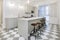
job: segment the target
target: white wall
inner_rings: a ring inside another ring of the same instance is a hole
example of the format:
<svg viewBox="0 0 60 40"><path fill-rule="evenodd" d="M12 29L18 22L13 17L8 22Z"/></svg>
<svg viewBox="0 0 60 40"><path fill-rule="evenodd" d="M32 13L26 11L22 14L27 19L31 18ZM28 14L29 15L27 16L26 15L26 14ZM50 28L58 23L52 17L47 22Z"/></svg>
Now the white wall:
<svg viewBox="0 0 60 40"><path fill-rule="evenodd" d="M53 24L58 24L58 18L57 7L57 1L56 3L50 4L49 7L49 22Z"/></svg>
<svg viewBox="0 0 60 40"><path fill-rule="evenodd" d="M14 1L16 0L5 0L4 3L4 12L6 19L7 17L10 18L14 17L12 18L18 17L18 14L20 14L20 16L24 16L25 14L24 15L25 11L29 11L34 10L33 6L27 5L28 4L22 5L20 4L22 3L19 3L15 2L19 0ZM21 1L22 0L20 0L20 1Z"/></svg>
<svg viewBox="0 0 60 40"><path fill-rule="evenodd" d="M2 0L0 0L0 26L2 23L2 2L3 4Z"/></svg>
<svg viewBox="0 0 60 40"><path fill-rule="evenodd" d="M34 10L35 11L35 16L38 16L38 9L40 5L47 5L47 4L50 4L56 2L56 0L53 0L53 1L51 0L51 1L44 1L44 2L39 3L39 5L36 5L34 4L35 8L33 6L24 4L25 2L24 3L19 2L22 0L5 0L3 1L3 25L5 25L5 18L17 18L19 16L19 17L25 16L25 11L30 11L30 10ZM27 8L29 8L28 10ZM28 6L26 7L26 6ZM11 4L12 3L12 4ZM37 3L38 4L38 3ZM24 5L23 4L24 4Z"/></svg>
<svg viewBox="0 0 60 40"><path fill-rule="evenodd" d="M4 15L7 18L7 17L10 18L13 17L14 18L14 17L18 17L18 14L20 14L20 16L23 16L25 12L26 9L26 4L23 3L20 3L19 1L21 1L21 0L4 0L3 4L4 4L4 13L5 15ZM55 2L55 0L54 1L52 0L52 1L43 1L39 5L49 4ZM29 10L30 11L30 10L33 10L33 6L27 5L27 8L30 8L26 10ZM21 9L22 8L22 10ZM18 2L19 2L19 3ZM38 4L38 3L37 3ZM12 5L11 5L12 4ZM23 4L24 4L24 5Z"/></svg>
<svg viewBox="0 0 60 40"><path fill-rule="evenodd" d="M18 13L18 8L16 2L11 0L3 0L3 27L4 29L6 25L5 21L6 23L6 18L17 18L18 16L17 17Z"/></svg>
<svg viewBox="0 0 60 40"><path fill-rule="evenodd" d="M60 24L60 0L58 0L57 3L58 11L57 9L58 14L59 18L58 16L59 20L59 26Z"/></svg>
<svg viewBox="0 0 60 40"><path fill-rule="evenodd" d="M36 13L35 13L37 17L38 15L38 11L39 7L44 5L48 5L58 2L55 0L47 0L43 1L39 3L38 2L36 6L35 4L36 8Z"/></svg>
<svg viewBox="0 0 60 40"><path fill-rule="evenodd" d="M5 15L4 16L4 17L9 18L14 17L12 18L17 17L18 13L18 7L16 6L18 6L15 1L7 0L5 0L3 3L4 7L3 5L4 9L4 11L3 11Z"/></svg>
<svg viewBox="0 0 60 40"><path fill-rule="evenodd" d="M53 24L58 24L58 21L59 17L58 19L57 7L57 1L55 0L56 1L52 0L54 1L50 0L50 2L46 1L45 2L41 2L40 5L36 7L36 14L35 12L36 16L38 16L38 12L39 6L41 6L46 5L50 6L49 11L49 16L50 16L49 20L50 18L49 22Z"/></svg>
<svg viewBox="0 0 60 40"><path fill-rule="evenodd" d="M35 7L30 5L26 5L28 4L24 5L24 9L23 10L19 10L19 14L18 12L19 16L19 17L26 16L32 16L30 14L28 15L25 13L27 12L31 13L32 10L35 11Z"/></svg>
<svg viewBox="0 0 60 40"><path fill-rule="evenodd" d="M34 10L34 7L23 3L23 5L20 1L22 0L4 0L3 3L3 27L4 29L6 25L5 22L6 20L4 19L9 18L13 18L13 19L18 17L19 15L19 17L26 16L28 16L24 13L27 11L31 12L31 10Z"/></svg>

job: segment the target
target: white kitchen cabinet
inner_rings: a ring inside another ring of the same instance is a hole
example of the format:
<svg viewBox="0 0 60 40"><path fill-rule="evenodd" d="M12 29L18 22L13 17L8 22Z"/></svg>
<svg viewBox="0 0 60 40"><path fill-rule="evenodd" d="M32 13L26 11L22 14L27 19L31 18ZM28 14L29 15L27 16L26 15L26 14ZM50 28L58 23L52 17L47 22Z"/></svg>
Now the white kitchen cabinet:
<svg viewBox="0 0 60 40"><path fill-rule="evenodd" d="M5 25L7 29L9 29L14 28L18 26L18 22L17 18L5 18L5 24L7 25Z"/></svg>

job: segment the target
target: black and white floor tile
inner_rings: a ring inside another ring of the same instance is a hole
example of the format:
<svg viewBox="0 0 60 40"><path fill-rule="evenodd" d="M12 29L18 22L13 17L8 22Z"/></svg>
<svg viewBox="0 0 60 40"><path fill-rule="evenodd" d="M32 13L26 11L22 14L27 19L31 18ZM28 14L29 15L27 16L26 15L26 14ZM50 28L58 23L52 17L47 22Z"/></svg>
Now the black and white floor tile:
<svg viewBox="0 0 60 40"><path fill-rule="evenodd" d="M51 25L53 24L49 25L48 25L45 30L44 29L43 35L40 35L40 39L39 38L35 40L59 40L60 40L60 26L56 25ZM24 38L20 37L18 33L18 28L15 28L15 29L7 31L8 32L4 31L0 32L0 40L24 40ZM34 38L33 36L31 40L34 40Z"/></svg>

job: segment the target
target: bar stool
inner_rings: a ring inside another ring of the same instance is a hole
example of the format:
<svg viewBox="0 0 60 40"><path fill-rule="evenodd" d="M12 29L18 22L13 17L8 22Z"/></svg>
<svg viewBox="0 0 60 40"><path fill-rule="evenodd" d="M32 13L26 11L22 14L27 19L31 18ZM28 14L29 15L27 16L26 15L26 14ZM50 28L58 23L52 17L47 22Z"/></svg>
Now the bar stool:
<svg viewBox="0 0 60 40"><path fill-rule="evenodd" d="M35 26L38 24L35 23L30 24L34 27L32 31L34 32L32 33L29 34L32 35L37 32L35 28Z"/></svg>
<svg viewBox="0 0 60 40"><path fill-rule="evenodd" d="M41 31L42 26L41 22L37 22L38 31L37 32L37 36L35 36L39 39L41 39L41 35L42 29Z"/></svg>
<svg viewBox="0 0 60 40"><path fill-rule="evenodd" d="M35 32L36 34L36 29L35 28L37 24L35 23L30 24L34 27L30 34L29 38L28 36L29 39L33 36L36 38Z"/></svg>
<svg viewBox="0 0 60 40"><path fill-rule="evenodd" d="M44 24L46 27L46 18L43 18Z"/></svg>
<svg viewBox="0 0 60 40"><path fill-rule="evenodd" d="M47 26L46 23L46 18L43 19L44 23L45 28Z"/></svg>
<svg viewBox="0 0 60 40"><path fill-rule="evenodd" d="M43 18L39 21L42 23L42 27L45 29L46 28L46 24L45 20L46 22L45 18Z"/></svg>
<svg viewBox="0 0 60 40"><path fill-rule="evenodd" d="M38 28L39 29L42 27L40 22L37 22Z"/></svg>
<svg viewBox="0 0 60 40"><path fill-rule="evenodd" d="M41 35L41 33L42 23L38 22L37 23L38 27L38 32L39 30Z"/></svg>

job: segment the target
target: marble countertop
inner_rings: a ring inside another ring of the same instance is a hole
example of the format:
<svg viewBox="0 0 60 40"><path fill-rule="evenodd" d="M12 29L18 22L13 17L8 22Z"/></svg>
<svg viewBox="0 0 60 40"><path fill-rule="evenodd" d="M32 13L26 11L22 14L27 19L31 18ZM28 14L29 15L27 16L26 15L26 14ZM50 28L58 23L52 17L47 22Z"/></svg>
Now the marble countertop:
<svg viewBox="0 0 60 40"><path fill-rule="evenodd" d="M33 20L43 18L45 17L33 17L31 18L19 18L19 20Z"/></svg>

